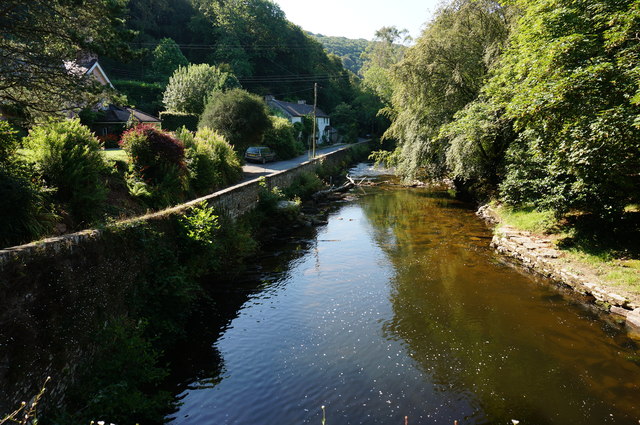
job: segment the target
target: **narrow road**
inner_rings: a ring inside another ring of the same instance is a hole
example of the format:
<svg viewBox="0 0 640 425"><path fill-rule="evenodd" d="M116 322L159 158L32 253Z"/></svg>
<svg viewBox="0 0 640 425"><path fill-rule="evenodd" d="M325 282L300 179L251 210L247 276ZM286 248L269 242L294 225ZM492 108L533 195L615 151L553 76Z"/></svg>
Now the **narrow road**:
<svg viewBox="0 0 640 425"><path fill-rule="evenodd" d="M250 163L248 162L243 167L243 177L242 182L249 181L260 177L269 175L279 171L290 169L310 159L307 153L305 154L289 160L279 161L263 164ZM329 153L340 149L349 145L345 144L339 144L326 147L321 147L316 150L316 154L319 155Z"/></svg>

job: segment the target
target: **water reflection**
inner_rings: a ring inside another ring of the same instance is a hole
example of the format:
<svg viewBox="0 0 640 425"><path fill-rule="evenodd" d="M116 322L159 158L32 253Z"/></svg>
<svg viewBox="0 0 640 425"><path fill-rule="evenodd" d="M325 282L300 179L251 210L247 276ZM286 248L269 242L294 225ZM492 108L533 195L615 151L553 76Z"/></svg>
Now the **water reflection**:
<svg viewBox="0 0 640 425"><path fill-rule="evenodd" d="M462 424L510 423L515 417L523 424L635 424L639 416L635 403L639 396L640 367L628 359L638 354L635 346L618 328L600 320L594 312L573 301L544 280L531 277L503 263L488 247L489 231L464 204L422 189L367 188L358 200L339 207L316 235L291 235L304 241L273 249L277 254L258 260L255 276L235 285L244 295L229 304L233 313L215 333L201 339L212 341L201 358L193 357L188 362L218 362L220 368L186 367L177 393L183 405L172 416L174 424L320 424L320 405L326 405L328 424L401 424L406 414L412 424L451 424L455 418Z"/></svg>
<svg viewBox="0 0 640 425"><path fill-rule="evenodd" d="M361 203L375 239L394 265L395 274L390 298L395 316L383 326L389 338L402 338L423 372L431 376L435 387L459 398L473 398L481 408L473 414L473 423L508 423L510 418L519 418L525 423L547 424L558 423L631 423L638 417L637 403L640 386L640 369L633 362L625 362L615 338L625 339L619 329L611 328L601 331L602 322L589 311L568 307L569 301L545 282L532 285L532 278L490 261L493 254L485 248L488 235L483 225L469 216L470 212L454 211L462 205L454 200L429 196L417 191L398 190L379 196L366 197ZM633 347L631 340L625 340L627 347Z"/></svg>

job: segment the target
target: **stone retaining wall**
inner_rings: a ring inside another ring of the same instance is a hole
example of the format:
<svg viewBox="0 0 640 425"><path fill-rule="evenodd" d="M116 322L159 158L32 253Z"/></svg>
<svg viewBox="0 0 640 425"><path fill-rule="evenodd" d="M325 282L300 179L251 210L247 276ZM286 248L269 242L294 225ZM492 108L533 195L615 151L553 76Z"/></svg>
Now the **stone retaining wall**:
<svg viewBox="0 0 640 425"><path fill-rule="evenodd" d="M252 180L222 190L177 206L153 213L123 221L119 224L124 224L145 221L150 222L166 219L167 216L184 213L194 205L204 201L221 213L225 213L234 219L255 208L259 200L260 184L258 180ZM80 248L85 241L90 241L100 237L101 231L97 229L90 229L23 245L0 250L0 278L3 269L15 261L28 262L30 256L46 253L50 256ZM339 150L319 156L290 169L278 172L264 177L267 187L272 188L276 186L281 188L288 187L295 178L302 174L315 171L320 165L338 165L343 162L352 145Z"/></svg>
<svg viewBox="0 0 640 425"><path fill-rule="evenodd" d="M636 331L640 330L640 301L624 295L613 289L608 287L594 275L574 273L567 268L567 263L564 258L565 254L555 248L551 240L538 237L529 232L520 230L504 225L497 225L491 244L499 253L514 258L523 266L533 272L540 274L564 285L581 294L589 296L602 308L610 312L624 317L628 325ZM492 223L498 224L497 216L489 206L483 206L476 212L479 216Z"/></svg>

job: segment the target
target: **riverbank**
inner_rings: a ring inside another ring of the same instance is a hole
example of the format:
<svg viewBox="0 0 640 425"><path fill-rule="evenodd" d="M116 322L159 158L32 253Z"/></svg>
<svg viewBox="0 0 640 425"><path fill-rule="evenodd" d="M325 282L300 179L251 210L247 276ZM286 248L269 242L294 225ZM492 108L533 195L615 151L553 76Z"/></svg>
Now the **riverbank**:
<svg viewBox="0 0 640 425"><path fill-rule="evenodd" d="M491 244L498 252L515 259L528 270L552 279L589 298L600 308L620 317L634 334L640 334L640 290L637 285L631 285L618 282L611 278L613 272L604 268L599 268L592 263L583 259L580 255L558 248L561 236L523 230L507 223L499 210L492 205L485 205L478 210L477 215L495 225L493 238Z"/></svg>

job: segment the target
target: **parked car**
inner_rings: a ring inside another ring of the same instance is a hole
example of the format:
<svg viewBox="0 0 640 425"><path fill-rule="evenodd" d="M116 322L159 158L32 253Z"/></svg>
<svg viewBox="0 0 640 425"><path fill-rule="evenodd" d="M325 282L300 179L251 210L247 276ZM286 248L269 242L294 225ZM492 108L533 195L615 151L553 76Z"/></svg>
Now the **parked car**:
<svg viewBox="0 0 640 425"><path fill-rule="evenodd" d="M250 161L260 162L263 164L269 161L273 161L275 158L275 154L270 148L266 147L249 147L246 151L244 156L245 160Z"/></svg>

